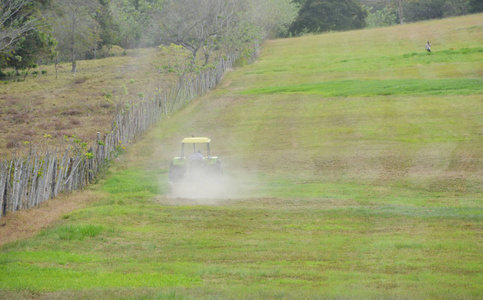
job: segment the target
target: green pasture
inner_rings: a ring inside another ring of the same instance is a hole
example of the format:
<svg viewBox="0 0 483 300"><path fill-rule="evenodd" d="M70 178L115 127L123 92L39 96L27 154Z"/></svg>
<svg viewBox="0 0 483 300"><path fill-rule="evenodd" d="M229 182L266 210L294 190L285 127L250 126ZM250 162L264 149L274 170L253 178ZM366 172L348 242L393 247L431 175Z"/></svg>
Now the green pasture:
<svg viewBox="0 0 483 300"><path fill-rule="evenodd" d="M4 245L0 249L0 298L189 299L247 299L394 298L479 299L483 293L482 116L483 24L481 15L383 28L268 41L256 63L228 72L217 89L162 121L113 162L112 167L98 184L89 188L96 199L85 208L65 214L55 225L32 238ZM212 137L211 151L222 158L225 173L233 186L223 199L178 199L169 196L168 167L170 159L178 154L181 138L192 135ZM433 53L426 53L423 46L429 38L433 46Z"/></svg>

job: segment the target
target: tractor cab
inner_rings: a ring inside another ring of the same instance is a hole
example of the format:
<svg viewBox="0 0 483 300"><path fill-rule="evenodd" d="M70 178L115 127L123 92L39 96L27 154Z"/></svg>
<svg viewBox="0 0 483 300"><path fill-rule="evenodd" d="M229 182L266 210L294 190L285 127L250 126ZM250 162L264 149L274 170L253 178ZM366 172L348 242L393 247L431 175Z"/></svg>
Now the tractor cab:
<svg viewBox="0 0 483 300"><path fill-rule="evenodd" d="M181 152L180 156L174 157L170 165L170 169L169 178L171 183L177 182L189 176L192 178L197 176L195 175L204 176L217 175L221 174L221 163L217 156L211 156L210 145L211 140L206 137L186 137L181 142Z"/></svg>

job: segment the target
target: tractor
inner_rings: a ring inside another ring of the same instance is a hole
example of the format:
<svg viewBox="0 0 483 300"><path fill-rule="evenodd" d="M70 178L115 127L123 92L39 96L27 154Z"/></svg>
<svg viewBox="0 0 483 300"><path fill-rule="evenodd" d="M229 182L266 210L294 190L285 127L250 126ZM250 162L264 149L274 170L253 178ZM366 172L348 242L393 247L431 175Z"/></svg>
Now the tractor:
<svg viewBox="0 0 483 300"><path fill-rule="evenodd" d="M182 140L181 145L181 155L173 159L170 164L169 177L170 183L174 184L186 180L191 180L196 181L205 177L208 176L215 178L221 175L222 171L221 164L217 156L211 156L210 149L210 139L206 137L187 137ZM202 151L206 151L206 156L203 156ZM186 156L185 152L190 151L191 153Z"/></svg>

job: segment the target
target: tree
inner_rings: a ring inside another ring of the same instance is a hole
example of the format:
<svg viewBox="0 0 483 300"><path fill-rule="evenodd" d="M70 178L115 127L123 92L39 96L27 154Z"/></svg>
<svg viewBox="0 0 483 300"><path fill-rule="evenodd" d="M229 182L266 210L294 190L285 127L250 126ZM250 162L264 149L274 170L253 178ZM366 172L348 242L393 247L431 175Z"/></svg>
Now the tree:
<svg viewBox="0 0 483 300"><path fill-rule="evenodd" d="M248 3L248 8L246 12L248 16L248 21L261 29L264 38L269 37L287 36L289 27L298 15L299 5L289 0L249 0Z"/></svg>
<svg viewBox="0 0 483 300"><path fill-rule="evenodd" d="M35 30L29 32L20 39L7 61L7 66L12 67L18 72L18 70L29 69L35 67L39 63L41 59L46 58L51 59L55 54L56 41L52 37L52 36L40 31ZM28 70L25 75L25 77L28 73Z"/></svg>
<svg viewBox="0 0 483 300"><path fill-rule="evenodd" d="M18 41L20 40L23 35L31 31L36 30L40 19L38 12L32 9L32 0L3 0L0 4L0 54L4 55L13 49Z"/></svg>
<svg viewBox="0 0 483 300"><path fill-rule="evenodd" d="M404 8L404 20L410 22L414 22L423 20L434 19L438 19L443 17L443 7L446 0L419 0L417 1L407 1L403 4Z"/></svg>
<svg viewBox="0 0 483 300"><path fill-rule="evenodd" d="M382 9L374 10L370 8L366 10L368 10L368 15L366 19L367 27L372 28L380 27L384 27L394 25L397 23L397 16L394 11L390 9L387 7L383 7Z"/></svg>
<svg viewBox="0 0 483 300"><path fill-rule="evenodd" d="M286 32L288 27L296 16L297 8L290 0L166 0L163 4L163 9L154 14L154 18L158 23L162 33L162 43L166 45L174 44L182 46L192 53L192 66L194 66L201 53L203 54L203 64L207 65L214 50L230 53L236 50L242 50L244 44L260 41L269 36L276 36L281 33Z"/></svg>
<svg viewBox="0 0 483 300"><path fill-rule="evenodd" d="M404 15L403 11L402 0L396 0L397 5L397 9L398 13L399 21L401 25L404 24Z"/></svg>
<svg viewBox="0 0 483 300"><path fill-rule="evenodd" d="M217 45L223 35L225 30L229 27L231 22L235 19L238 6L241 1L237 0L166 0L161 11L157 14L156 18L163 30L163 43L180 45L192 52L192 64L195 64L199 50L203 49L205 53L205 64L208 62L211 52Z"/></svg>
<svg viewBox="0 0 483 300"><path fill-rule="evenodd" d="M454 16L463 15L468 13L471 0L398 0L392 0L389 5L396 11L398 11L398 18L401 25L405 22L413 22L431 19L437 19L449 16ZM482 0L476 0L480 2Z"/></svg>
<svg viewBox="0 0 483 300"><path fill-rule="evenodd" d="M157 46L160 44L161 36L157 22L153 22L153 15L156 15L161 9L162 0L120 0L116 1L112 1L110 6L112 11L112 15L115 22L116 43L124 48L129 48Z"/></svg>
<svg viewBox="0 0 483 300"><path fill-rule="evenodd" d="M469 12L472 13L476 13L483 12L483 1L479 0L469 0Z"/></svg>
<svg viewBox="0 0 483 300"><path fill-rule="evenodd" d="M72 72L76 73L77 63L77 59L87 52L90 49L97 47L100 31L97 23L94 18L96 10L99 5L98 0L57 0L56 5L57 13L53 22L54 31L53 31L55 38L59 41L58 48L61 56L70 60L72 64Z"/></svg>
<svg viewBox="0 0 483 300"><path fill-rule="evenodd" d="M467 0L446 0L443 6L443 15L444 17L457 16L464 15L468 13L469 9L469 1Z"/></svg>
<svg viewBox="0 0 483 300"><path fill-rule="evenodd" d="M290 28L291 34L298 35L307 32L318 33L328 31L338 31L356 29L362 28L366 26L365 19L367 12L354 0L305 0L302 5L297 18Z"/></svg>
<svg viewBox="0 0 483 300"><path fill-rule="evenodd" d="M100 28L99 37L100 40L98 44L98 48L105 46L108 54L112 46L116 41L116 33L119 29L118 25L114 21L113 15L110 6L110 0L99 0L99 5L96 10L95 15L95 19L98 24ZM94 59L97 58L96 53L94 53Z"/></svg>
<svg viewBox="0 0 483 300"><path fill-rule="evenodd" d="M35 27L29 31L23 32L9 48L8 51L4 51L0 56L0 67L12 67L18 72L19 70L32 68L44 58L50 56L55 52L54 50L56 42L51 35L46 33L48 26L40 11L47 9L50 3L50 0L35 0L33 1L24 2L22 7L20 1L16 3L18 9L11 19L3 24L13 24L16 29L35 19ZM29 73L27 71L25 76Z"/></svg>

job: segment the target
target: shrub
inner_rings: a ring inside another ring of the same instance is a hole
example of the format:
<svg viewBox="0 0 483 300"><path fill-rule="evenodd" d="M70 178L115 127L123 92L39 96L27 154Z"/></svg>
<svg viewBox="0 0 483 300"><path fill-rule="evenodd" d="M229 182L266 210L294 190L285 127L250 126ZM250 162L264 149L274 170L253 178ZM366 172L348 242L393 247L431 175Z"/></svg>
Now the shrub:
<svg viewBox="0 0 483 300"><path fill-rule="evenodd" d="M70 124L73 125L80 125L81 123L78 119L74 118L70 118L72 119L68 119L70 120Z"/></svg>
<svg viewBox="0 0 483 300"><path fill-rule="evenodd" d="M68 115L70 116L79 115L82 113L79 110L75 109L72 109L68 110L62 113L62 115Z"/></svg>
<svg viewBox="0 0 483 300"><path fill-rule="evenodd" d="M36 131L34 130L26 130L23 134L26 136L32 136L36 135Z"/></svg>
<svg viewBox="0 0 483 300"><path fill-rule="evenodd" d="M17 135L18 136L11 136L7 137L7 141L6 148L9 149L15 148L20 146L21 144L21 137Z"/></svg>
<svg viewBox="0 0 483 300"><path fill-rule="evenodd" d="M75 84L79 84L83 83L89 79L88 77L83 77L79 78L76 78L74 81Z"/></svg>
<svg viewBox="0 0 483 300"><path fill-rule="evenodd" d="M369 12L367 17L366 19L367 27L372 28L390 26L397 24L397 17L395 13L388 8L387 7L380 10L375 10L377 11L372 12L372 8L367 8L366 6L366 8Z"/></svg>
<svg viewBox="0 0 483 300"><path fill-rule="evenodd" d="M14 114L12 116L12 122L15 124L22 124L27 122L30 118L30 117L27 113L23 112L18 112L20 113Z"/></svg>
<svg viewBox="0 0 483 300"><path fill-rule="evenodd" d="M66 127L61 121L57 121L52 124L55 130L61 130L66 129Z"/></svg>
<svg viewBox="0 0 483 300"><path fill-rule="evenodd" d="M49 124L47 123L44 123L37 125L38 128L44 130L46 130L50 128Z"/></svg>

